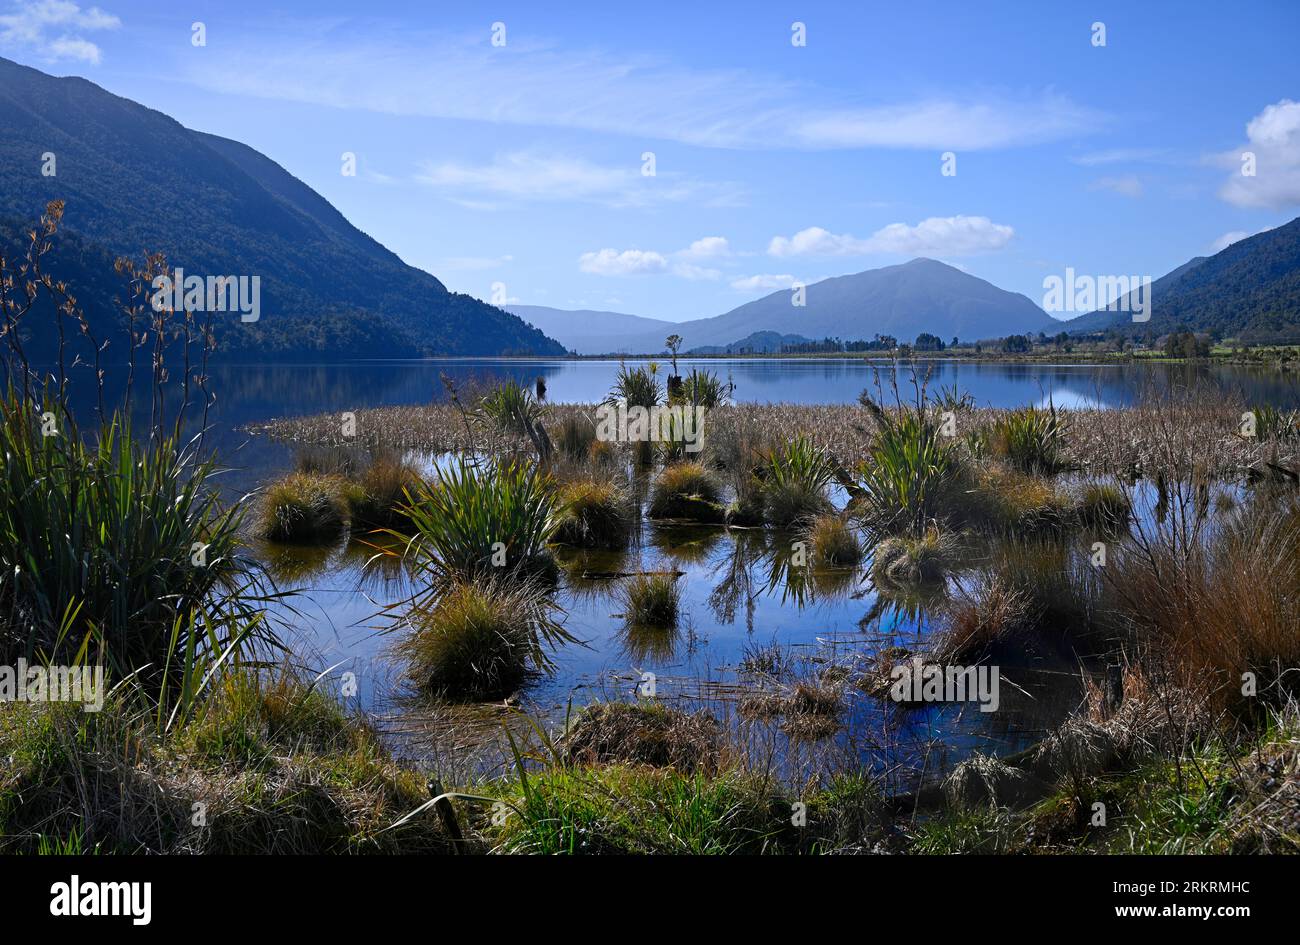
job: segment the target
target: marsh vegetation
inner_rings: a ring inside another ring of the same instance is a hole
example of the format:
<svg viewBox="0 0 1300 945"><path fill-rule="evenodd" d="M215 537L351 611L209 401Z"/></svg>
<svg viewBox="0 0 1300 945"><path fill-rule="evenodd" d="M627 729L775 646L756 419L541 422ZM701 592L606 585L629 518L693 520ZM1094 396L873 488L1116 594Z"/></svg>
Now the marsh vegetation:
<svg viewBox="0 0 1300 945"><path fill-rule="evenodd" d="M104 665L111 686L102 713L54 702L0 704L0 850L130 852L1134 852L1295 850L1297 670L1300 665L1300 440L1293 416L1196 388L1154 391L1127 409L986 408L897 368L850 404L733 404L738 387L708 371L623 366L606 401L708 408L702 449L600 438L593 403L552 404L540 384L448 382L439 404L356 411L352 434L333 415L278 421L261 429L299 453L248 499L225 497L214 482L221 458L205 445L205 334L190 314L147 310L138 291L161 258L125 265L124 351L140 356L147 426L131 398L74 416L67 390L99 376L73 357L42 370L23 358L20 329L33 293L52 298L73 339L82 335L75 300L39 278L43 247L60 223L52 204L20 274L7 262L0 299L7 322L0 525L0 664ZM314 606L353 616L394 681L361 697L301 632L300 612ZM969 699L896 698L890 686L899 667L996 667L1004 683L994 712ZM312 589L333 579L349 601L321 606ZM193 804L207 804L207 825L192 823Z"/></svg>

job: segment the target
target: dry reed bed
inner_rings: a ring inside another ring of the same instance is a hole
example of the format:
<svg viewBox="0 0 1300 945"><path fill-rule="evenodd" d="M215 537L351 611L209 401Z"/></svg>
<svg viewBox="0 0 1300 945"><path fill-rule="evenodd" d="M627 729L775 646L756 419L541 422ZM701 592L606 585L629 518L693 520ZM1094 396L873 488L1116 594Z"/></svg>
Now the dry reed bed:
<svg viewBox="0 0 1300 945"><path fill-rule="evenodd" d="M1242 409L1235 405L1203 402L1186 404L1156 403L1125 408L1060 411L1069 423L1064 452L1068 460L1092 474L1126 473L1134 467L1146 471L1184 469L1194 462L1199 472L1228 477L1246 467L1262 468L1267 461L1293 468L1300 459L1300 441L1293 438L1277 442L1240 436ZM281 441L313 447L394 448L438 452L484 449L495 452L527 449L525 440L499 436L469 422L458 408L448 404L372 408L355 412L355 436L344 436L342 414L330 414L266 421L244 429ZM856 404L816 405L747 403L715 409L705 417L705 441L734 438L742 430L761 430L770 440L783 441L802 433L832 453L843 464L850 467L865 457L874 433L868 411ZM991 424L1008 409L983 408L957 411L957 437ZM579 412L594 418L596 405L551 404L546 422L553 432L568 416Z"/></svg>

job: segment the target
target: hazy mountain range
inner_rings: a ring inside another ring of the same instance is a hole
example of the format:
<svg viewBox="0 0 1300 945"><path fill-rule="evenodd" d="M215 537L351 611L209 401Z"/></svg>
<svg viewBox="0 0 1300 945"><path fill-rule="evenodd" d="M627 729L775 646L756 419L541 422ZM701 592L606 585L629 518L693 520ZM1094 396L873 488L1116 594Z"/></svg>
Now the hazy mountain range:
<svg viewBox="0 0 1300 945"><path fill-rule="evenodd" d="M69 282L102 334L116 315L107 287L123 288L110 269L114 256L164 251L169 265L193 274L261 277L260 320L243 324L235 314L217 317L216 331L223 356L256 359L399 357L433 354L484 355L507 353L560 354L565 349L518 318L469 296L449 292L437 278L411 266L351 224L330 203L269 158L240 143L187 129L166 115L110 93L82 78L56 78L0 57L0 232L12 235L32 226L50 199L66 200L65 228L76 241L76 259L65 259L59 244L50 271ZM39 349L51 320L30 319L33 346Z"/></svg>
<svg viewBox="0 0 1300 945"><path fill-rule="evenodd" d="M1151 283L1151 319L1134 323L1131 300L1124 300L1116 312L1103 309L1064 320L1053 319L1026 296L1015 294L935 260L923 259L826 280L807 286L805 308L792 306L790 290L780 290L715 317L677 322L602 312L571 312L535 306L515 306L510 309L580 354L663 352L666 335L676 333L683 337L682 351L715 354L741 350L780 351L781 335L796 334L794 341L832 337L846 341L869 340L879 333L910 344L922 331L939 336L946 344L954 337L966 342L1037 332L1081 334L1115 330L1130 335L1158 336L1186 328L1255 343L1300 341L1300 218L1240 241L1209 257L1196 257Z"/></svg>
<svg viewBox="0 0 1300 945"><path fill-rule="evenodd" d="M0 247L10 259L50 199L66 200L65 219L48 272L70 284L102 338L121 322L113 300L125 287L113 270L114 257L158 250L189 274L261 277L261 314L252 324L231 313L215 320L221 357L260 360L347 359L441 355L661 353L668 334L682 335L682 351L777 350L788 339L870 340L879 333L910 343L922 332L969 342L1025 333L1117 331L1156 335L1184 327L1255 341L1300 339L1300 219L1241 241L1212 256L1195 258L1152 283L1152 319L1135 324L1127 312L1096 311L1063 323L1051 317L1032 300L930 258L827 279L806 286L804 306L795 306L786 288L712 317L679 321L602 311L566 311L540 306L496 307L446 289L436 277L413 267L351 224L330 203L269 158L242 143L187 129L170 118L79 78L56 78L0 57ZM49 352L54 339L49 311L33 313L23 328L29 353Z"/></svg>
<svg viewBox="0 0 1300 945"><path fill-rule="evenodd" d="M953 336L969 340L999 337L1014 333L1059 330L1060 324L1024 295L1009 292L951 266L931 259L919 258L906 263L823 280L806 286L805 306L794 306L790 289L779 290L714 317L671 323L649 318L650 326L602 320L604 313L582 313L566 325L563 311L527 307L534 318L540 314L549 334L580 354L624 352L647 353L662 351L667 332L683 336L682 350L732 345L756 332L775 332L812 338L871 339L876 334L892 335L908 343L923 331L938 335L947 343ZM510 310L523 316L525 307L515 306Z"/></svg>

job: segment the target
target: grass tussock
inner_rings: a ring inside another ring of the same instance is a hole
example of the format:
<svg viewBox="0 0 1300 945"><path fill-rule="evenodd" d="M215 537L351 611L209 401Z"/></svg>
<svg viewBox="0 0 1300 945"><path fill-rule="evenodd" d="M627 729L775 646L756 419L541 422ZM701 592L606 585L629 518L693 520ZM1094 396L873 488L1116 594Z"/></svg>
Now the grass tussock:
<svg viewBox="0 0 1300 945"><path fill-rule="evenodd" d="M722 522L725 512L719 503L720 487L714 474L698 462L678 462L666 466L655 479L649 505L649 517L657 519L686 519L705 522Z"/></svg>
<svg viewBox="0 0 1300 945"><path fill-rule="evenodd" d="M234 854L448 853L452 844L434 818L414 819L393 830L387 829L428 798L423 777L394 763L371 728L351 717L323 693L288 677L270 681L239 672L216 685L199 716L178 731L160 733L152 716L115 697L97 714L69 704L0 705L0 751L10 762L0 780L0 851L30 854L52 848L75 853Z"/></svg>
<svg viewBox="0 0 1300 945"><path fill-rule="evenodd" d="M826 491L834 476L835 466L828 453L816 445L806 435L800 435L773 448L762 476L762 489L764 517L770 524L780 527L791 527L808 522L817 516L830 511L831 507Z"/></svg>
<svg viewBox="0 0 1300 945"><path fill-rule="evenodd" d="M1067 426L1064 416L1051 405L1047 408L1029 407L1008 411L997 418L988 432L988 448L992 454L1005 460L1014 468L1029 475L1050 475L1068 468L1064 455Z"/></svg>
<svg viewBox="0 0 1300 945"><path fill-rule="evenodd" d="M513 694L530 674L550 668L548 648L571 639L554 618L554 606L535 584L497 578L452 584L431 601L413 606L403 618L403 638L396 648L407 663L410 678L422 692L447 700L480 701L500 698Z"/></svg>
<svg viewBox="0 0 1300 945"><path fill-rule="evenodd" d="M822 566L835 567L851 567L858 564L862 556L862 546L852 526L841 517L833 514L825 514L814 518L808 526L807 539L814 561Z"/></svg>
<svg viewBox="0 0 1300 945"><path fill-rule="evenodd" d="M459 456L449 466L439 469L433 481L425 483L404 510L415 532L404 553L418 571L436 584L492 578L502 575L553 576L557 570L547 546L557 526L555 488L552 477L529 464L507 460L492 460L480 468Z"/></svg>
<svg viewBox="0 0 1300 945"><path fill-rule="evenodd" d="M887 538L878 544L873 552L870 572L873 580L879 587L900 588L933 585L944 581L955 555L955 542L949 534L932 527L918 537L898 536Z"/></svg>
<svg viewBox="0 0 1300 945"><path fill-rule="evenodd" d="M553 537L554 541L575 546L617 550L626 547L635 526L633 516L635 511L628 495L618 482L612 479L600 480L584 478L567 482L560 486L557 497L558 521Z"/></svg>
<svg viewBox="0 0 1300 945"><path fill-rule="evenodd" d="M244 504L223 505L213 480L218 468L176 437L159 432L138 440L127 423L112 415L94 434L83 434L67 411L53 402L43 406L58 434L44 435L42 414L12 391L0 398L0 627L0 663L12 664L18 657L67 665L102 661L117 680L150 665L136 680L159 682L173 652L218 653L243 636L250 645L275 643L265 623L253 619L273 593L242 552Z"/></svg>
<svg viewBox="0 0 1300 945"><path fill-rule="evenodd" d="M896 410L885 410L865 392L859 399L868 410L876 426L876 434L865 460L857 464L855 508L868 528L878 534L901 534L919 536L939 517L952 486L957 467L957 458L953 441L943 435L939 418L927 408L922 394L916 406L901 406Z"/></svg>
<svg viewBox="0 0 1300 945"><path fill-rule="evenodd" d="M302 544L318 544L337 540L345 528L348 512L344 489L346 481L339 476L308 473L295 473L269 484L263 493L256 526L256 536L269 541Z"/></svg>
<svg viewBox="0 0 1300 945"><path fill-rule="evenodd" d="M419 491L424 481L419 471L399 458L382 456L374 459L357 478L349 503L349 512L353 529L363 528L404 530L410 528L410 520L403 509Z"/></svg>
<svg viewBox="0 0 1300 945"><path fill-rule="evenodd" d="M675 628L678 624L680 605L680 588L674 576L667 574L640 574L627 579L620 587L619 596L623 607L625 623L633 627L664 629Z"/></svg>
<svg viewBox="0 0 1300 945"><path fill-rule="evenodd" d="M721 731L716 720L707 712L690 713L667 707L653 700L635 703L595 703L583 709L572 721L559 743L564 757L570 764L591 765L614 763L671 767L688 775L700 770L712 771L718 768L722 751Z"/></svg>

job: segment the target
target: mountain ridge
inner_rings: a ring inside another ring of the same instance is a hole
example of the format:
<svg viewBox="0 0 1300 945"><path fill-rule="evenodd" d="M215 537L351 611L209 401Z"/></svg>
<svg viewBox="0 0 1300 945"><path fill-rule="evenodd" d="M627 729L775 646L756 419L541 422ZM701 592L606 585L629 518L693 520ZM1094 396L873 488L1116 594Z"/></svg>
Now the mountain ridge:
<svg viewBox="0 0 1300 945"><path fill-rule="evenodd" d="M52 198L66 201L64 227L88 246L100 246L107 255L139 258L145 250L166 252L169 267L210 275L259 275L262 285L262 317L255 323L241 324L238 319L217 319L218 355L258 360L312 357L412 357L424 355L564 354L564 347L506 311L447 289L435 276L411 266L348 221L332 204L273 160L243 143L186 128L165 114L112 93L79 76L60 79L0 57L0 121L7 130L0 142L0 215L8 230L28 228ZM96 321L116 318L112 300L77 292ZM357 351L353 345L359 336L373 337L381 349ZM42 175L40 158L48 152L56 157L53 176ZM360 334L344 326L349 320L367 323ZM49 262L56 277L60 277L57 247Z"/></svg>

